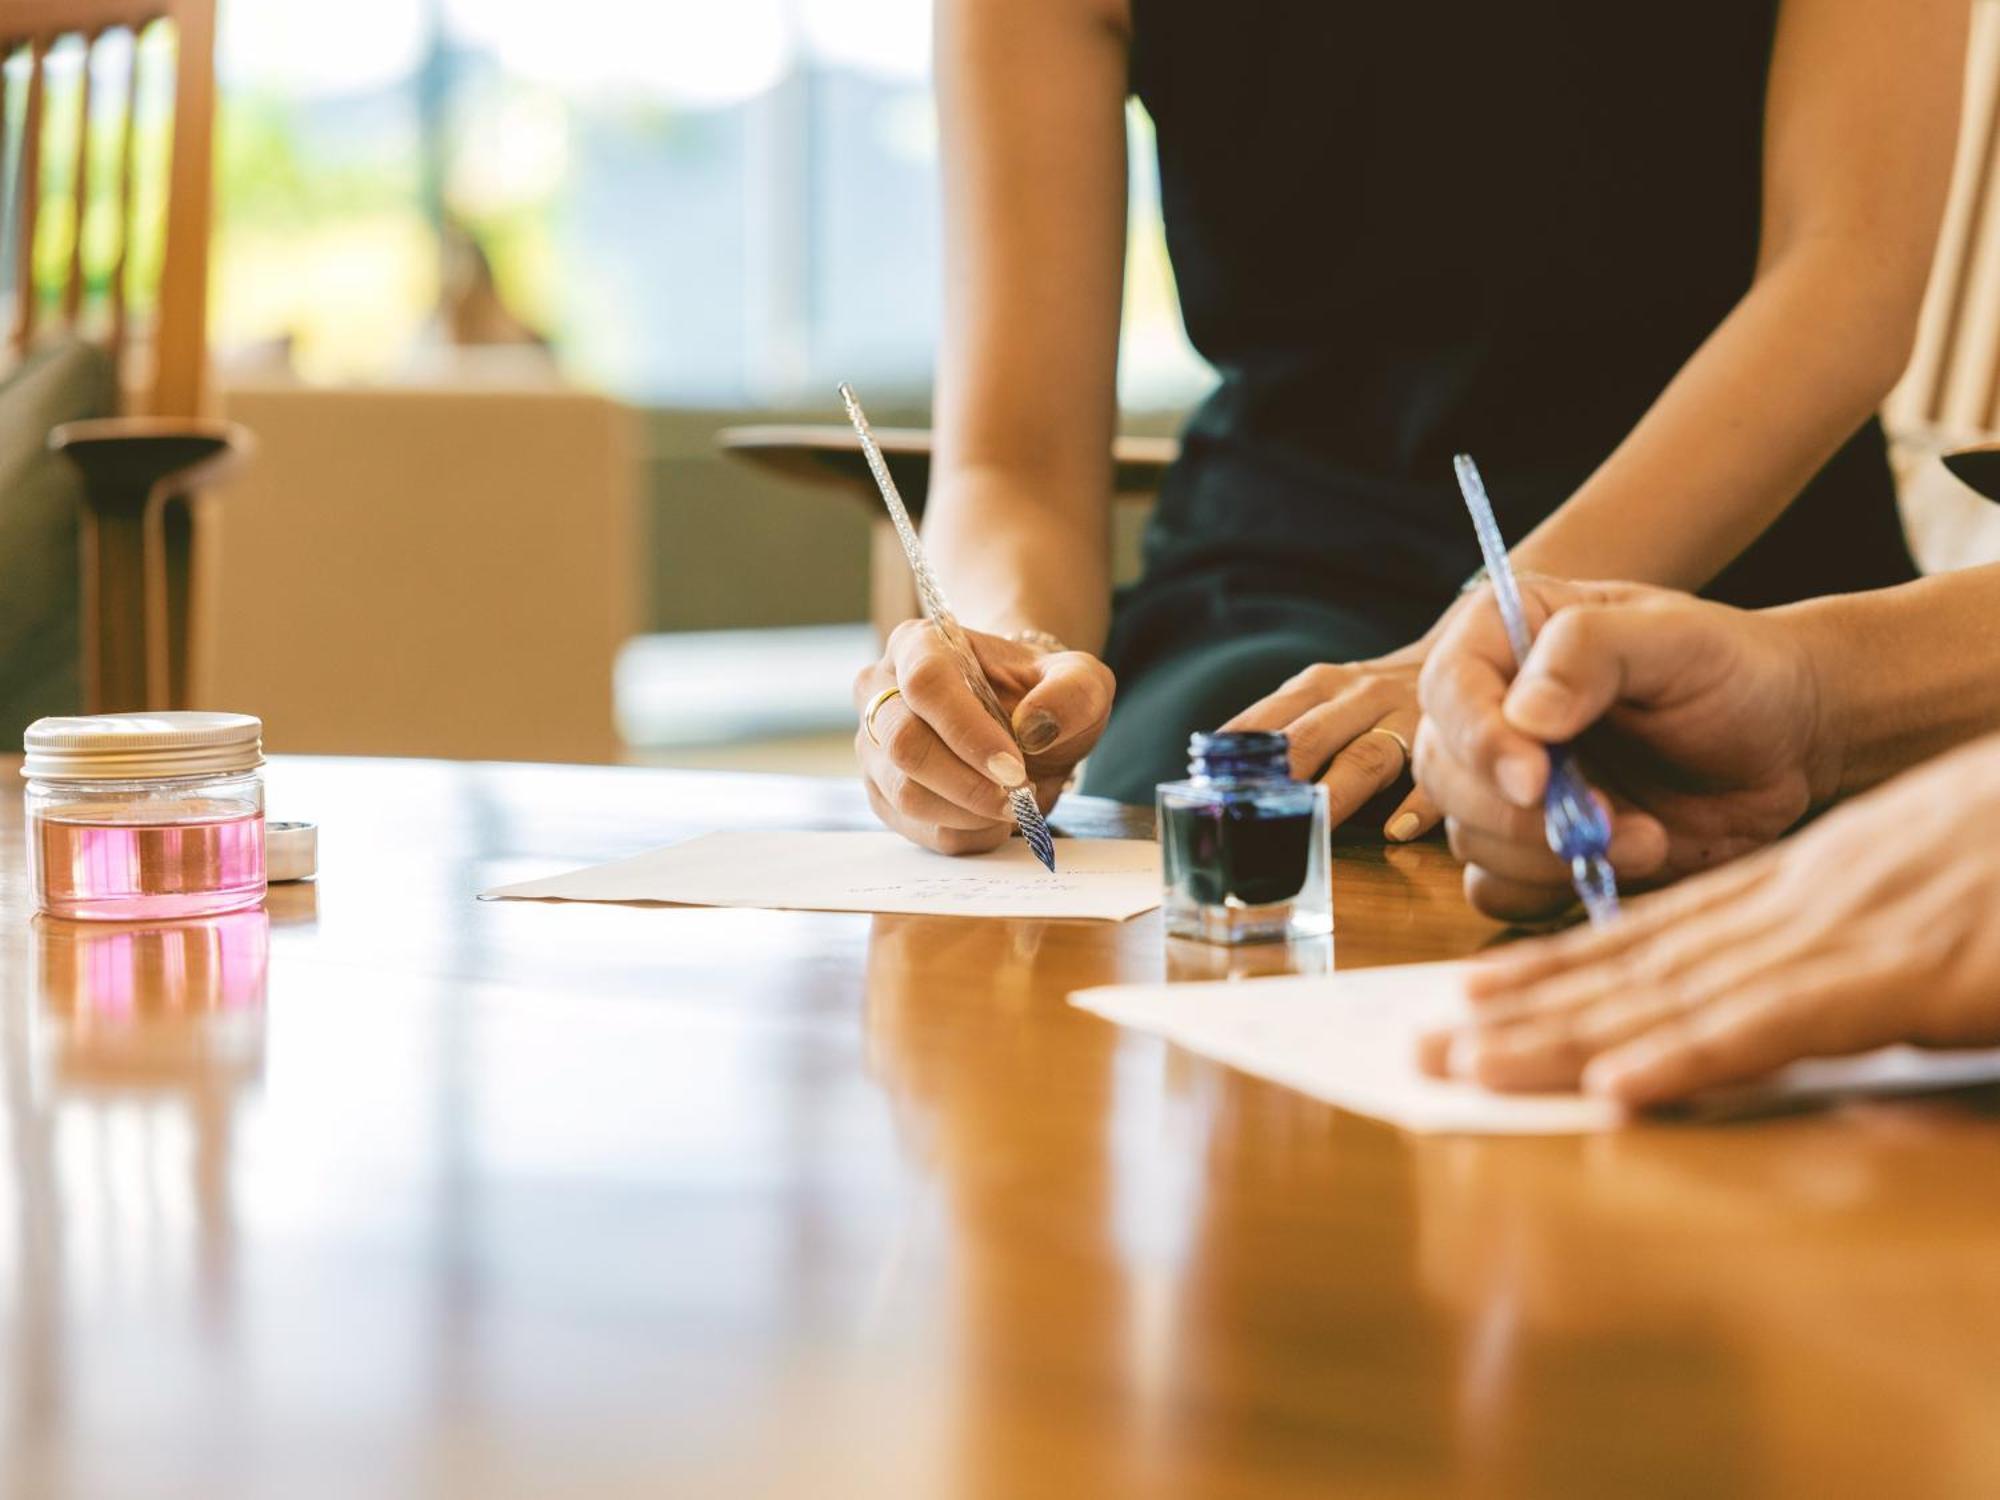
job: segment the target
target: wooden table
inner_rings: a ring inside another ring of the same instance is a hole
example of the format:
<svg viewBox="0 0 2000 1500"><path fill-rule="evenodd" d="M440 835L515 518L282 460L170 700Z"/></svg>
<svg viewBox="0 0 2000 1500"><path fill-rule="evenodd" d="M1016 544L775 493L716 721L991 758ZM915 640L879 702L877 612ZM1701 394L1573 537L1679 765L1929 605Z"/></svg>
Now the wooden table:
<svg viewBox="0 0 2000 1500"><path fill-rule="evenodd" d="M268 912L167 929L30 923L16 803L0 798L0 963L6 1104L0 1182L6 1358L0 1369L0 1492L10 1496L1129 1496L1988 1496L2000 1494L2000 1121L1969 1099L1709 1130L1655 1126L1584 1140L1414 1139L1199 1061L1065 1007L1072 987L1210 969L1213 956L1165 956L1157 915L1118 926L474 902L474 890L719 826L856 826L864 814L846 784L594 769L294 760L272 768L273 812L322 821L322 880L273 892ZM1342 851L1336 893L1341 966L1458 954L1491 936L1459 903L1449 858L1429 848Z"/></svg>

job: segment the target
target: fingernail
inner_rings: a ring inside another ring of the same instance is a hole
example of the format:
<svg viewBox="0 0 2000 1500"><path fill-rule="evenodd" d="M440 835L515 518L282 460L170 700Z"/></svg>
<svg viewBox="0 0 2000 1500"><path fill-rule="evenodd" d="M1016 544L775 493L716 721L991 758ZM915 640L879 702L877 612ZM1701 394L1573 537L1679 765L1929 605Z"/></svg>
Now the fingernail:
<svg viewBox="0 0 2000 1500"><path fill-rule="evenodd" d="M1537 676L1519 679L1508 694L1505 707L1508 718L1528 733L1557 735L1565 728L1564 718L1571 708L1571 696L1568 690L1550 678Z"/></svg>
<svg viewBox="0 0 2000 1500"><path fill-rule="evenodd" d="M990 756L986 767L990 777L1004 788L1011 790L1025 784L1027 778L1025 766L1019 757L1004 751Z"/></svg>
<svg viewBox="0 0 2000 1500"><path fill-rule="evenodd" d="M1040 752L1054 743L1060 731L1056 720L1046 711L1037 710L1029 715L1017 728L1017 737L1023 750L1031 754Z"/></svg>
<svg viewBox="0 0 2000 1500"><path fill-rule="evenodd" d="M1501 758L1495 766L1495 777L1503 794L1510 802L1523 807L1532 807L1536 805L1540 791L1541 767L1531 759L1518 755L1508 755Z"/></svg>
<svg viewBox="0 0 2000 1500"><path fill-rule="evenodd" d="M1453 1033L1442 1031L1428 1031L1419 1034L1416 1051L1418 1064L1421 1071L1432 1077L1446 1077L1447 1055Z"/></svg>
<svg viewBox="0 0 2000 1500"><path fill-rule="evenodd" d="M1445 1069L1448 1076L1455 1079L1468 1080L1473 1079L1480 1042L1476 1036L1468 1032L1463 1032L1452 1038L1445 1052Z"/></svg>
<svg viewBox="0 0 2000 1500"><path fill-rule="evenodd" d="M1385 830L1386 836L1393 842L1406 842L1416 834L1421 820L1416 812L1406 811L1391 819Z"/></svg>
<svg viewBox="0 0 2000 1500"><path fill-rule="evenodd" d="M1615 1060L1600 1059L1585 1067L1579 1082L1580 1091L1587 1095L1620 1103L1630 1103L1636 1090L1635 1081L1643 1075L1643 1066Z"/></svg>

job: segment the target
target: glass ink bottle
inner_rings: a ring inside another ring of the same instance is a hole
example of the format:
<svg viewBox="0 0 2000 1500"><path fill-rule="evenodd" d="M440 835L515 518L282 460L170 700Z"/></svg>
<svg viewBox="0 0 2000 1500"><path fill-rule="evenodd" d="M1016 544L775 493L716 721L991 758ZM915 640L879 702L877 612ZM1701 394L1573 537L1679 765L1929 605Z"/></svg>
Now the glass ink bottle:
<svg viewBox="0 0 2000 1500"><path fill-rule="evenodd" d="M1165 923L1169 935L1231 945L1323 936L1333 931L1326 788L1295 780L1289 772L1287 736L1273 732L1195 734L1190 741L1190 779L1158 786L1157 801L1165 880Z"/></svg>

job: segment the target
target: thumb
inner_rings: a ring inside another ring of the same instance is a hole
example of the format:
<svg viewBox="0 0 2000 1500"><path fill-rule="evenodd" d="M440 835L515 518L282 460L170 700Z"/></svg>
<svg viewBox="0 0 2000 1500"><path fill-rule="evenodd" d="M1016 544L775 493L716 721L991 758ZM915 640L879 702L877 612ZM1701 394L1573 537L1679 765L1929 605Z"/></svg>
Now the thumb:
<svg viewBox="0 0 2000 1500"><path fill-rule="evenodd" d="M1573 604L1554 613L1535 640L1527 660L1506 694L1502 709L1507 722L1524 734L1549 743L1573 740L1621 700L1644 697L1686 659L1691 644L1684 617L1672 611L1625 603Z"/></svg>
<svg viewBox="0 0 2000 1500"><path fill-rule="evenodd" d="M1040 661L1039 679L1015 706L1011 725L1022 750L1032 756L1045 757L1074 750L1078 755L1094 743L1109 712L1115 689L1115 680L1106 665L1086 653L1071 651L1051 654Z"/></svg>

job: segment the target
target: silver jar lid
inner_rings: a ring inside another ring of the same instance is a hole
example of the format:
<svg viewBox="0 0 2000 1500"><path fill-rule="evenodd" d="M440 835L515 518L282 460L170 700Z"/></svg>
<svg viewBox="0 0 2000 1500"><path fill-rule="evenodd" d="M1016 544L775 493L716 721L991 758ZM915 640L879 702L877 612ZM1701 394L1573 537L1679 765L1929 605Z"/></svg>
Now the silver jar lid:
<svg viewBox="0 0 2000 1500"><path fill-rule="evenodd" d="M79 781L126 781L246 772L263 765L260 718L243 714L189 710L44 718L30 725L24 737L24 775L31 778Z"/></svg>
<svg viewBox="0 0 2000 1500"><path fill-rule="evenodd" d="M317 825L311 822L295 821L267 821L265 831L267 880L274 885L314 878L317 873Z"/></svg>

